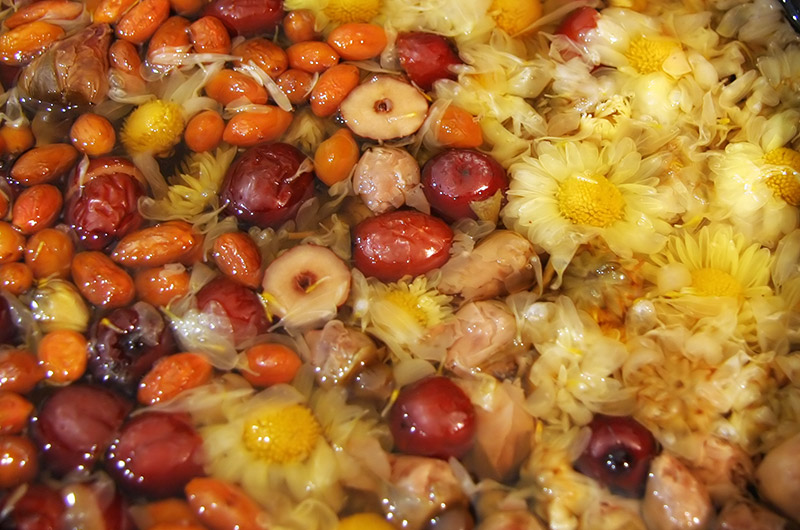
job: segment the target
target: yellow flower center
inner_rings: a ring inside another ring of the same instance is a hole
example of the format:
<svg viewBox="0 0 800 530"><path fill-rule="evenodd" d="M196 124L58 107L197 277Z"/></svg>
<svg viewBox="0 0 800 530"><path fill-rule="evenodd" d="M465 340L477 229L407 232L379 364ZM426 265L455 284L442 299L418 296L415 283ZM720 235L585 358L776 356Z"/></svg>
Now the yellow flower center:
<svg viewBox="0 0 800 530"><path fill-rule="evenodd" d="M568 178L561 184L557 196L558 204L561 214L574 224L587 225L597 227L606 227L623 217L625 202L619 190L602 175L580 175Z"/></svg>
<svg viewBox="0 0 800 530"><path fill-rule="evenodd" d="M136 108L127 118L121 132L121 140L124 146L132 153L149 153L157 155L167 154L179 141L185 125L183 116L180 106L174 103L160 100L153 100Z"/></svg>
<svg viewBox="0 0 800 530"><path fill-rule="evenodd" d="M386 300L396 306L422 326L427 327L429 323L428 314L420 304L419 297L409 291L397 290L391 290L384 295Z"/></svg>
<svg viewBox="0 0 800 530"><path fill-rule="evenodd" d="M276 410L272 410L259 414L246 423L241 437L245 447L258 458L274 464L283 464L303 461L310 455L320 435L321 429L319 424L310 409L302 405L296 404Z"/></svg>
<svg viewBox="0 0 800 530"><path fill-rule="evenodd" d="M702 268L691 272L692 282L692 286L703 296L720 296L737 297L741 292L741 287L738 281L730 274L724 271L713 268Z"/></svg>
<svg viewBox="0 0 800 530"><path fill-rule="evenodd" d="M324 9L324 13L333 21L340 24L356 22L363 23L368 22L378 15L381 7L381 0L329 0L327 5Z"/></svg>
<svg viewBox="0 0 800 530"><path fill-rule="evenodd" d="M515 36L522 33L533 23L541 17L542 13L542 5L540 0L493 0L489 12L495 21L496 25L510 35Z"/></svg>
<svg viewBox="0 0 800 530"><path fill-rule="evenodd" d="M665 61L673 51L675 45L671 42L659 40L653 40L642 37L631 40L625 56L628 60L630 65L641 74L647 74L659 71Z"/></svg>
<svg viewBox="0 0 800 530"><path fill-rule="evenodd" d="M781 147L773 150L765 154L764 158L764 162L772 165L785 166L791 169L787 170L769 170L768 176L765 182L767 186L771 189L774 195L782 199L791 205L796 206L800 205L800 153L790 148Z"/></svg>

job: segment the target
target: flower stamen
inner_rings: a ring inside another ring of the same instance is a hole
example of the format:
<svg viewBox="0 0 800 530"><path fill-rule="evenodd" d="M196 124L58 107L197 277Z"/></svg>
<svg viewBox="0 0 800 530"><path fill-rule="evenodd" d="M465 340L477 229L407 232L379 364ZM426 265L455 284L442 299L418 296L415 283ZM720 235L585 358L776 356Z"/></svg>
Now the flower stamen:
<svg viewBox="0 0 800 530"><path fill-rule="evenodd" d="M323 12L334 22L340 24L356 22L361 23L368 22L379 14L381 6L381 0L329 0L329 1Z"/></svg>
<svg viewBox="0 0 800 530"><path fill-rule="evenodd" d="M673 43L661 40L653 40L641 37L631 40L625 56L628 60L631 67L639 73L643 75L649 74L661 70L663 63L670 55L675 47Z"/></svg>
<svg viewBox="0 0 800 530"><path fill-rule="evenodd" d="M603 228L609 226L623 217L625 205L625 201L617 187L601 175L578 175L566 179L559 188L557 195L558 206L562 215L574 224L591 226Z"/></svg>
<svg viewBox="0 0 800 530"><path fill-rule="evenodd" d="M283 464L301 462L308 458L317 442L322 429L313 414L306 406L295 404L275 410L261 412L245 422L242 438L244 446L257 458L276 464Z"/></svg>
<svg viewBox="0 0 800 530"><path fill-rule="evenodd" d="M735 297L739 296L741 292L741 286L737 280L730 274L724 271L713 268L701 268L691 272L692 282L692 286L697 290L700 295L714 297L718 296Z"/></svg>

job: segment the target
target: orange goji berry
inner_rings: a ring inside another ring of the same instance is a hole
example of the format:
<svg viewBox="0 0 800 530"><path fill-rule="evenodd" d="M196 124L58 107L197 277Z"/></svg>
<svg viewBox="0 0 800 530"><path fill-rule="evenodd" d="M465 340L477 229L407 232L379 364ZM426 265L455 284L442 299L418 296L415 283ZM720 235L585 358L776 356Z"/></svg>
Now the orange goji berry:
<svg viewBox="0 0 800 530"><path fill-rule="evenodd" d="M221 20L212 16L204 16L193 22L189 27L189 32L194 52L197 53L205 53L228 54L231 50L231 40L228 32Z"/></svg>
<svg viewBox="0 0 800 530"><path fill-rule="evenodd" d="M138 402L145 405L151 405L171 399L184 391L204 384L210 380L213 374L213 368L205 356L197 353L179 353L164 357L156 362L150 370L141 380L137 395Z"/></svg>
<svg viewBox="0 0 800 530"><path fill-rule="evenodd" d="M134 44L142 44L152 37L158 29L169 17L170 5L168 0L141 0L122 16L116 26L116 36L121 39L126 40Z"/></svg>
<svg viewBox="0 0 800 530"><path fill-rule="evenodd" d="M116 142L116 135L114 127L108 119L102 116L91 113L87 113L78 117L73 124L70 130L70 140L73 146L80 152L90 156L100 156L108 153L113 149Z"/></svg>
<svg viewBox="0 0 800 530"><path fill-rule="evenodd" d="M134 280L137 293L141 299L157 307L165 307L174 299L182 297L188 293L190 275L181 265L175 264L143 269L136 272Z"/></svg>
<svg viewBox="0 0 800 530"><path fill-rule="evenodd" d="M0 394L0 434L18 434L25 428L32 413L34 408L33 404L28 400L16 392L2 391Z"/></svg>
<svg viewBox="0 0 800 530"><path fill-rule="evenodd" d="M225 123L221 115L216 110L204 110L192 117L189 121L184 131L184 140L188 148L196 152L205 152L213 149L217 147L222 139Z"/></svg>
<svg viewBox="0 0 800 530"><path fill-rule="evenodd" d="M74 244L69 235L55 228L46 228L29 237L25 250L25 262L35 278L42 279L53 276L64 278L68 276L74 253Z"/></svg>
<svg viewBox="0 0 800 530"><path fill-rule="evenodd" d="M318 41L304 41L292 45L286 50L288 61L290 67L310 73L321 73L339 62L340 56L329 44Z"/></svg>
<svg viewBox="0 0 800 530"><path fill-rule="evenodd" d="M30 127L25 125L16 127L6 124L0 127L0 136L5 144L7 151L11 154L19 154L31 148L34 144L35 140Z"/></svg>
<svg viewBox="0 0 800 530"><path fill-rule="evenodd" d="M123 72L139 77L140 75L141 60L135 46L130 42L123 40L115 40L111 45L109 49L109 62L112 67Z"/></svg>
<svg viewBox="0 0 800 530"><path fill-rule="evenodd" d="M359 71L357 67L347 64L340 64L334 66L322 73L312 91L310 97L311 110L318 117L329 117L336 113L341 103L347 96L359 83Z"/></svg>
<svg viewBox="0 0 800 530"><path fill-rule="evenodd" d="M317 36L315 29L315 25L316 21L314 13L310 10L306 9L292 10L284 17L283 24L284 32L289 40L293 43L314 40Z"/></svg>
<svg viewBox="0 0 800 530"><path fill-rule="evenodd" d="M348 129L342 128L337 131L327 139L320 143L315 153L314 158L315 173L320 180L329 186L345 179L349 176L359 159L359 148L352 134Z"/></svg>
<svg viewBox="0 0 800 530"><path fill-rule="evenodd" d="M12 224L18 228L23 234L29 235L52 225L60 215L63 202L61 191L55 186L48 184L38 184L24 190L17 198L12 207Z"/></svg>
<svg viewBox="0 0 800 530"><path fill-rule="evenodd" d="M38 450L31 440L27 436L7 435L0 435L0 488L9 489L32 481L38 472Z"/></svg>
<svg viewBox="0 0 800 530"><path fill-rule="evenodd" d="M279 86L293 105L299 105L305 102L309 97L313 87L313 76L307 72L295 69L288 69L279 76L276 81Z"/></svg>
<svg viewBox="0 0 800 530"><path fill-rule="evenodd" d="M170 3L172 10L181 15L186 16L192 15L198 13L206 3L204 0L170 0Z"/></svg>
<svg viewBox="0 0 800 530"><path fill-rule="evenodd" d="M154 64L161 64L154 56L166 48L180 48L188 50L190 43L189 29L190 23L187 19L181 16L172 16L159 26L148 42L147 59Z"/></svg>
<svg viewBox="0 0 800 530"><path fill-rule="evenodd" d="M291 349L283 344L275 343L263 343L251 347L244 352L248 364L241 371L243 377L254 386L264 387L278 384L292 382L302 364L300 357Z"/></svg>
<svg viewBox="0 0 800 530"><path fill-rule="evenodd" d="M251 62L264 71L269 76L274 79L288 69L288 60L287 55L283 48L264 38L253 38L245 41L238 45L232 50L232 54L242 58L234 63L237 65L247 65Z"/></svg>
<svg viewBox="0 0 800 530"><path fill-rule="evenodd" d="M383 51L387 43L387 38L384 28L378 25L367 23L345 23L332 30L327 39L327 43L345 60L366 60L377 56Z"/></svg>
<svg viewBox="0 0 800 530"><path fill-rule="evenodd" d="M72 20L78 17L83 11L83 5L78 2L74 2L66 0L38 0L22 7L5 19L4 24L8 29L12 29L25 23L37 20L51 19L68 20Z"/></svg>
<svg viewBox="0 0 800 530"><path fill-rule="evenodd" d="M35 356L26 350L13 349L0 351L0 390L25 394L33 389L44 376L44 371L39 365Z"/></svg>
<svg viewBox="0 0 800 530"><path fill-rule="evenodd" d="M0 34L0 62L10 66L23 66L41 54L51 45L65 35L65 31L60 26L39 20L28 22Z"/></svg>
<svg viewBox="0 0 800 530"><path fill-rule="evenodd" d="M184 499L173 498L163 499L164 500L153 501L141 506L135 508L137 512L137 521L144 528L151 529L157 525L162 524L183 525L184 528L199 524L191 508Z"/></svg>
<svg viewBox="0 0 800 530"><path fill-rule="evenodd" d="M25 263L17 262L13 262L0 265L0 286L12 294L18 296L29 290L33 283L33 274L30 268Z"/></svg>
<svg viewBox="0 0 800 530"><path fill-rule="evenodd" d="M184 221L168 221L153 226L137 230L128 234L119 241L110 257L116 262L127 267L153 267L179 261L185 258L202 245L202 237L195 232L192 225Z"/></svg>
<svg viewBox="0 0 800 530"><path fill-rule="evenodd" d="M454 105L449 105L446 109L443 114L436 122L434 128L436 140L444 146L456 148L475 148L479 146L483 143L483 136L481 128L475 117L465 110Z"/></svg>
<svg viewBox="0 0 800 530"><path fill-rule="evenodd" d="M0 220L0 264L19 261L23 254L25 248L26 240L24 235L20 231L10 224Z"/></svg>
<svg viewBox="0 0 800 530"><path fill-rule="evenodd" d="M211 78L205 86L205 91L207 95L224 106L241 99L245 102L257 104L265 104L269 98L265 88L248 75L229 69L223 69L213 76Z"/></svg>
<svg viewBox="0 0 800 530"><path fill-rule="evenodd" d="M45 378L51 383L60 384L70 383L82 377L86 370L88 354L88 342L84 335L75 331L63 329L52 331L46 334L39 343L37 353L41 366L45 371Z"/></svg>
<svg viewBox="0 0 800 530"><path fill-rule="evenodd" d="M110 308L122 307L127 305L133 300L135 293L134 282L130 275L123 269L117 265L103 252L93 251L76 253L72 261L71 270L74 283L86 300L96 306Z"/></svg>
<svg viewBox="0 0 800 530"><path fill-rule="evenodd" d="M46 145L35 147L22 154L15 162L10 173L14 180L24 185L29 186L50 182L55 180L70 170L77 160L79 154L74 146L64 143L54 143Z"/></svg>
<svg viewBox="0 0 800 530"><path fill-rule="evenodd" d="M261 111L241 112L232 117L227 124L223 133L223 140L229 144L241 147L248 147L264 142L276 140L287 130L293 119L292 113L283 110L278 107L270 106Z"/></svg>
<svg viewBox="0 0 800 530"><path fill-rule="evenodd" d="M208 527L216 529L227 528L238 528L242 530L258 530L263 528L261 522L264 518L265 514L258 504L242 490L239 486L219 479L207 477L200 477L192 479L186 486L185 490L188 502L199 518Z"/></svg>
<svg viewBox="0 0 800 530"><path fill-rule="evenodd" d="M137 0L100 0L93 13L93 21L98 24L103 23L116 24L122 16Z"/></svg>
<svg viewBox="0 0 800 530"><path fill-rule="evenodd" d="M215 262L222 273L247 287L255 288L261 284L262 275L261 264L262 260L260 252L254 241L245 232L231 232L220 235L214 242L213 253Z"/></svg>

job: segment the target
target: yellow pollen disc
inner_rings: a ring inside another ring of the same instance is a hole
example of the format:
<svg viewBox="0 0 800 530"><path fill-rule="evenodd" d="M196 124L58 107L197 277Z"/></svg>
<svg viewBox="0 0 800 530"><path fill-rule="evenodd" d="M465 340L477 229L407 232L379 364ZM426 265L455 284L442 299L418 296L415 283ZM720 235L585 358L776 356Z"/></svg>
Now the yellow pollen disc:
<svg viewBox="0 0 800 530"><path fill-rule="evenodd" d="M795 206L800 205L800 153L790 148L781 147L766 153L763 160L767 164L779 166L784 166L789 169L777 170L769 168L767 178L765 181L766 185L770 188L775 196L781 198L789 204Z"/></svg>
<svg viewBox="0 0 800 530"><path fill-rule="evenodd" d="M619 190L602 175L595 175L591 176L581 175L568 178L561 184L557 196L558 205L562 215L574 224L598 227L606 227L623 217L625 202Z"/></svg>
<svg viewBox="0 0 800 530"><path fill-rule="evenodd" d="M429 323L428 315L420 305L418 297L411 293L406 291L396 290L392 290L385 294L385 299L396 306L417 322L423 327L427 327Z"/></svg>
<svg viewBox="0 0 800 530"><path fill-rule="evenodd" d="M327 5L324 9L324 13L333 21L340 24L357 22L362 23L369 22L378 15L381 7L381 0L329 0Z"/></svg>
<svg viewBox="0 0 800 530"><path fill-rule="evenodd" d="M180 106L174 103L160 100L153 100L138 107L128 116L122 129L120 137L123 144L131 153L149 153L157 155L165 154L180 141L184 126L184 119Z"/></svg>
<svg viewBox="0 0 800 530"><path fill-rule="evenodd" d="M692 282L692 286L703 296L720 296L737 297L741 292L741 287L738 281L730 274L724 271L712 268L703 268L691 272Z"/></svg>
<svg viewBox="0 0 800 530"><path fill-rule="evenodd" d="M631 41L625 56L628 60L631 66L641 74L647 74L659 71L665 61L672 52L675 46L672 42L652 40L640 37Z"/></svg>
<svg viewBox="0 0 800 530"><path fill-rule="evenodd" d="M515 36L522 33L533 23L541 17L542 13L542 5L540 0L493 0L489 12L495 21L496 25L510 35Z"/></svg>
<svg viewBox="0 0 800 530"><path fill-rule="evenodd" d="M320 435L321 429L319 424L310 409L302 405L297 404L259 414L246 423L241 437L245 447L258 458L274 464L283 464L303 461L310 455Z"/></svg>

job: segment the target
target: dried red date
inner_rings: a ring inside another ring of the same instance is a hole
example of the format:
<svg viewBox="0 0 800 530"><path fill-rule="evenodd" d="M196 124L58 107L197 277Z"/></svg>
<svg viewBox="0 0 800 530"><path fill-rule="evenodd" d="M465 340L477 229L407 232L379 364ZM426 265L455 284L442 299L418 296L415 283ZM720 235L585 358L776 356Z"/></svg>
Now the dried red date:
<svg viewBox="0 0 800 530"><path fill-rule="evenodd" d="M198 292L196 298L199 309L204 312L216 312L225 315L230 321L236 344L260 334L266 332L269 326L264 308L255 292L248 288L224 276L211 281Z"/></svg>
<svg viewBox="0 0 800 530"><path fill-rule="evenodd" d="M405 32L399 34L396 41L397 53L400 64L405 71L411 81L424 90L430 90L434 82L439 79L457 79L451 67L462 64L462 62L447 39L440 35L422 32Z"/></svg>
<svg viewBox="0 0 800 530"><path fill-rule="evenodd" d="M448 260L453 237L453 230L440 219L417 211L394 211L364 220L353 229L353 237L354 243L353 258L355 266L367 276L373 276L384 282L398 280L406 275L416 276L441 266Z"/></svg>
<svg viewBox="0 0 800 530"><path fill-rule="evenodd" d="M274 31L282 20L284 13L282 0L214 0L204 7L203 14L216 17L222 21L226 28L234 34L243 35L252 35L258 33Z"/></svg>

